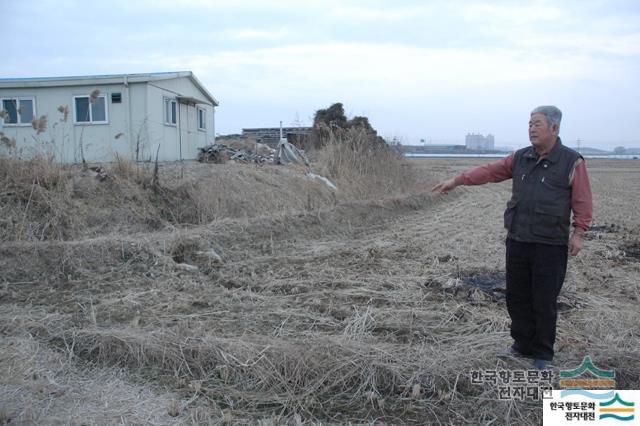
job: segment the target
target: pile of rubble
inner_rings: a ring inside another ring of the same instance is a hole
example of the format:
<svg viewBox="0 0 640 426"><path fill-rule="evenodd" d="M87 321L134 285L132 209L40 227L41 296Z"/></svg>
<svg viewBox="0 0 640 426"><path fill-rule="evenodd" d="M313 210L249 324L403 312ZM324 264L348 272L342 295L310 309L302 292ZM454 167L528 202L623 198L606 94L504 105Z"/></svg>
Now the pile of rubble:
<svg viewBox="0 0 640 426"><path fill-rule="evenodd" d="M309 166L309 162L303 150L296 147L283 138L278 144L275 150L261 144L256 144L256 151L260 145L262 154L247 148L235 148L222 144L214 144L204 147L199 148L198 161L203 162L223 163L230 160L243 163L264 163L287 164L296 164Z"/></svg>
<svg viewBox="0 0 640 426"><path fill-rule="evenodd" d="M224 163L231 160L243 163L258 163L291 164L305 166L306 170L305 176L311 179L319 180L331 189L336 190L335 184L325 177L316 174L311 171L309 162L303 150L298 148L283 138L278 144L275 150L261 144L256 144L256 151L260 148L264 154L256 153L249 149L245 148L234 148L221 144L213 144L206 147L199 148L198 161L203 162Z"/></svg>
<svg viewBox="0 0 640 426"><path fill-rule="evenodd" d="M269 155L262 155L246 149L236 149L220 144L213 144L208 146L199 148L198 161L203 162L223 163L229 160L245 163L265 163L274 161L273 154Z"/></svg>

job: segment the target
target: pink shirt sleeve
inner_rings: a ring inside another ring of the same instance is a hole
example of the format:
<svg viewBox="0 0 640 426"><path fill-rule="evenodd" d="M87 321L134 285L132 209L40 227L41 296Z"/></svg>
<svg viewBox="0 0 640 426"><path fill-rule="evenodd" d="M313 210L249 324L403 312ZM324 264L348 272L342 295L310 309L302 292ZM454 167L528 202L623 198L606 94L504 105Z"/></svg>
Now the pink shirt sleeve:
<svg viewBox="0 0 640 426"><path fill-rule="evenodd" d="M584 231L588 230L591 224L592 218L592 195L585 161L581 159L577 164L574 171L572 181L572 187L571 208L573 212L573 226L577 229ZM462 173L455 178L456 185L479 185L500 182L512 178L512 171L514 155L510 155L492 163L476 167Z"/></svg>
<svg viewBox="0 0 640 426"><path fill-rule="evenodd" d="M579 160L574 172L572 184L572 191L571 206L573 213L573 225L576 229L580 229L584 231L588 230L591 224L592 218L592 196L589 179L587 173L586 164L584 160Z"/></svg>
<svg viewBox="0 0 640 426"><path fill-rule="evenodd" d="M485 165L479 166L462 173L455 178L455 183L458 185L480 185L488 183L497 183L512 178L512 170L514 157L514 153L499 160Z"/></svg>

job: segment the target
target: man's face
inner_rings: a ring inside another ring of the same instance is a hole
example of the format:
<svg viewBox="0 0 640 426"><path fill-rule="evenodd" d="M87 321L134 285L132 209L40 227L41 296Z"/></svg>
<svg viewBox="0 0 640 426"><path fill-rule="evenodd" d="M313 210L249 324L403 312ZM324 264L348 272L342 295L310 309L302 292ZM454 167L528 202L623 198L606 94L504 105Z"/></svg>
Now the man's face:
<svg viewBox="0 0 640 426"><path fill-rule="evenodd" d="M553 145L558 134L557 126L549 126L547 118L544 114L536 113L531 116L529 123L529 138L532 145L537 148L547 148Z"/></svg>

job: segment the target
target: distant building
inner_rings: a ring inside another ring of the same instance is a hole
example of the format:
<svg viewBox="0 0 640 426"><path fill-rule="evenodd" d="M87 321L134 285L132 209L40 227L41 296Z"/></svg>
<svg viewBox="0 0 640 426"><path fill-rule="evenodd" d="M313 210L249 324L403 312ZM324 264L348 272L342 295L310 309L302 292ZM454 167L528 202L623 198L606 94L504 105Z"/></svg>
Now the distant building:
<svg viewBox="0 0 640 426"><path fill-rule="evenodd" d="M242 129L242 136L254 138L259 142L269 145L277 145L280 139L280 130L279 126L274 128L246 128ZM290 142L296 144L297 140L302 140L310 135L312 131L312 127L283 127L282 130L283 137L287 139Z"/></svg>
<svg viewBox="0 0 640 426"><path fill-rule="evenodd" d="M466 135L465 139L465 143L466 149L471 150L494 150L495 144L494 136L490 134L486 136L479 134L470 133Z"/></svg>

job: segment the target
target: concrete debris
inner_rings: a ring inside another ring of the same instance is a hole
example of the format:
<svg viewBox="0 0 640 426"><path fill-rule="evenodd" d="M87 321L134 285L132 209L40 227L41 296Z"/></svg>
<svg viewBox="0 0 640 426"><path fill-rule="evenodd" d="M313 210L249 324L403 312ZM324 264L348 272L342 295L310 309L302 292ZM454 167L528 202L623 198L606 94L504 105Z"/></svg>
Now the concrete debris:
<svg viewBox="0 0 640 426"><path fill-rule="evenodd" d="M203 162L223 163L229 160L245 163L264 163L287 164L295 164L309 166L309 162L303 150L298 148L283 138L278 144L275 150L269 149L261 149L262 153L246 148L235 148L222 144L214 144L204 147L199 148L198 161ZM256 149L258 149L260 144L256 144Z"/></svg>
<svg viewBox="0 0 640 426"><path fill-rule="evenodd" d="M222 144L214 144L204 147L199 148L198 161L201 162L224 163L228 161L234 161L244 163L270 163L284 165L290 164L303 166L307 168L306 177L319 180L333 190L337 189L335 184L325 177L316 174L310 171L310 164L303 150L290 143L287 139L282 138L278 144L275 150L261 144L255 144L257 151L263 154L258 153L246 148L235 148ZM218 263L211 258L213 263Z"/></svg>
<svg viewBox="0 0 640 426"><path fill-rule="evenodd" d="M273 155L261 155L247 149L236 149L220 144L213 144L208 146L199 148L198 161L203 162L223 163L229 160L245 163L271 163L275 161Z"/></svg>

